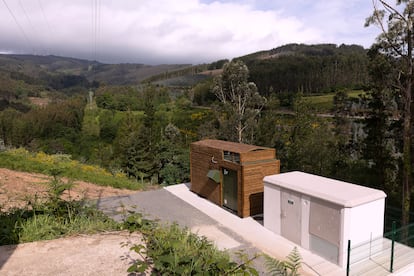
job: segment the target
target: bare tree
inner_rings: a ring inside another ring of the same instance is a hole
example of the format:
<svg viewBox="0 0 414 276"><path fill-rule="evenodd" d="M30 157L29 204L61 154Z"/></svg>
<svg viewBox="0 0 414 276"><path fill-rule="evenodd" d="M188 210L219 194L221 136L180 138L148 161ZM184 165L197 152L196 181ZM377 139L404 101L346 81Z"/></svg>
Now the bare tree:
<svg viewBox="0 0 414 276"><path fill-rule="evenodd" d="M214 82L213 91L222 104L223 109L221 110L227 113L227 117L226 118L228 125L236 131L235 140L240 143L245 141L247 139L244 133L247 128L254 126L254 122L267 100L259 94L255 83L248 81L249 73L247 66L240 60L233 60L224 65L222 74L215 78Z"/></svg>

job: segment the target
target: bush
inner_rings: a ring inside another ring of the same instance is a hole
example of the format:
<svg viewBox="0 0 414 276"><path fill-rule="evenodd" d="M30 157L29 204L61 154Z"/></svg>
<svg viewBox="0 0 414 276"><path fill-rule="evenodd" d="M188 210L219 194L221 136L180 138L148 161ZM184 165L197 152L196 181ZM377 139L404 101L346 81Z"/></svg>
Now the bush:
<svg viewBox="0 0 414 276"><path fill-rule="evenodd" d="M241 264L231 261L228 253L217 249L213 244L204 237L200 237L192 233L187 228L180 228L176 223L168 226L161 226L156 223L143 219L141 215L136 215L131 219L127 219L127 225L131 228L132 225L139 229L143 235L143 239L145 246L141 244L132 246L131 249L140 255L142 259L135 260L134 264L127 271L141 273L150 271L154 274L159 275L222 275L237 274L258 275L256 270L249 265L256 256L251 259L244 258L245 262Z"/></svg>

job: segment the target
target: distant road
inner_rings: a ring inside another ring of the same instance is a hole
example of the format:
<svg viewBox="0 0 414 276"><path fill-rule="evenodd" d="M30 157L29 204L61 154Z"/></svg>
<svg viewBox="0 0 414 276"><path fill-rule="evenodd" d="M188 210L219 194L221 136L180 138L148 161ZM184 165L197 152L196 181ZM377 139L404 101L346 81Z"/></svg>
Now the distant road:
<svg viewBox="0 0 414 276"><path fill-rule="evenodd" d="M290 110L277 110L276 112L277 114L288 115L295 115L295 112ZM334 114L328 113L320 113L316 114L317 117L326 118L334 118L335 116ZM347 115L341 117L349 119L358 120L364 119L367 117L365 116L352 116Z"/></svg>

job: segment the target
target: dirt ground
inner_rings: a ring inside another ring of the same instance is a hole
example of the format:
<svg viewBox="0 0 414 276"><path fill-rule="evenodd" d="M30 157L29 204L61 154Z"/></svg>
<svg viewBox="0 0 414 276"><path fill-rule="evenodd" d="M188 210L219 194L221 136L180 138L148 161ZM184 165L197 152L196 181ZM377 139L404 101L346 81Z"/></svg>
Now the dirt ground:
<svg viewBox="0 0 414 276"><path fill-rule="evenodd" d="M137 254L130 251L128 247L122 247L122 243L128 242L139 243L141 238L138 234L130 235L124 231L90 235L79 235L53 240L28 243L16 245L0 246L0 275L109 275L128 275L127 271L132 259L138 258ZM48 187L47 183L51 180L50 176L41 174L21 172L0 168L0 207L3 211L11 208L24 206L28 201L36 196L41 199L46 197ZM105 187L77 180L69 193L64 194L63 198L84 199L94 199L126 194L137 193L136 191L117 189L110 187Z"/></svg>
<svg viewBox="0 0 414 276"><path fill-rule="evenodd" d="M20 172L2 168L0 168L0 210L8 210L13 207L21 207L27 204L28 200L32 200L36 197L40 199L45 198L47 194L48 187L47 183L51 180L51 177L43 174ZM72 189L68 192L66 191L63 196L64 198L81 199L95 199L113 196L130 194L138 192L129 190L101 186L81 181L76 181ZM65 178L63 181L67 181Z"/></svg>
<svg viewBox="0 0 414 276"><path fill-rule="evenodd" d="M140 243L140 236L137 234L129 235L126 231L101 234L75 236L48 241L42 241L9 246L0 246L0 275L9 276L31 275L35 276L46 275L54 276L73 275L97 275L101 276L124 275L128 275L127 270L134 260L140 257L136 253L129 250L130 246L122 246L123 243Z"/></svg>

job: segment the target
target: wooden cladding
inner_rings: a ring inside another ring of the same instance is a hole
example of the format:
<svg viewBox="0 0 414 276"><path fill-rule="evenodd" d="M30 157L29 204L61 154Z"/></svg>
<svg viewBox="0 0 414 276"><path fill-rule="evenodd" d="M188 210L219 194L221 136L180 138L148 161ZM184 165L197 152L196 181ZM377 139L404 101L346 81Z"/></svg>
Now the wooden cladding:
<svg viewBox="0 0 414 276"><path fill-rule="evenodd" d="M275 159L275 150L271 148L267 148L250 145L217 140L202 140L191 144L190 158L191 178L191 191L192 191L222 207L223 205L223 169L230 170L237 172L237 214L241 217L245 217L255 215L263 212L263 177L267 175L271 175L280 173L280 161ZM218 170L221 174L219 184L207 176L211 170Z"/></svg>

